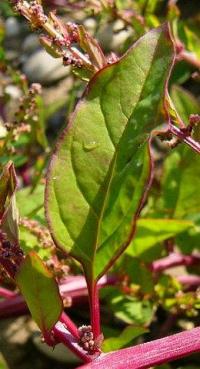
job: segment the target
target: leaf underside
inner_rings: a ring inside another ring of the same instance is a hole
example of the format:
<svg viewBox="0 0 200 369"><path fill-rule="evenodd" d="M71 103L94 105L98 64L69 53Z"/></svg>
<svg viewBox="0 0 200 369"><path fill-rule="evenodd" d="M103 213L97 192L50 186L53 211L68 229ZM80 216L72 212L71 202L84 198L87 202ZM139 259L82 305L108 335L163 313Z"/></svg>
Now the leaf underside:
<svg viewBox="0 0 200 369"><path fill-rule="evenodd" d="M46 212L49 225L52 235L57 245L81 262L85 271L87 278L99 278L128 244L134 232L135 222L149 185L151 173L151 157L149 147L150 132L157 126L157 118L166 83L173 60L174 52L167 24L149 32L144 36L117 62L101 70L90 82L83 98L77 106L66 129L62 134L52 158L49 168L46 191Z"/></svg>

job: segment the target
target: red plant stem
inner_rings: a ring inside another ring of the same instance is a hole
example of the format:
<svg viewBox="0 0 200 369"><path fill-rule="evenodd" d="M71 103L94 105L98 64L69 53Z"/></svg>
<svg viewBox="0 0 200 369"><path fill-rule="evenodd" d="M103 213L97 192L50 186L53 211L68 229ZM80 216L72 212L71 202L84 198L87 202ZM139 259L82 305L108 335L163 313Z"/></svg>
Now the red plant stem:
<svg viewBox="0 0 200 369"><path fill-rule="evenodd" d="M12 298L18 295L17 294L17 293L2 287L0 287L0 296L5 298L7 299Z"/></svg>
<svg viewBox="0 0 200 369"><path fill-rule="evenodd" d="M80 305L80 303L84 303L87 299L88 293L87 285L84 276L70 276L61 281L59 288L62 297L65 298L72 297L72 305L74 306L75 304ZM24 314L29 313L28 308L22 296L17 294L14 296L8 300L8 299L0 301L0 319L9 317L14 315L17 316ZM103 286L116 284L117 280L115 276L104 276L99 280L98 284L98 288L102 288Z"/></svg>
<svg viewBox="0 0 200 369"><path fill-rule="evenodd" d="M146 369L151 367L157 365L163 364L186 356L196 352L200 351L200 327L194 329L149 342L125 349L120 350L106 354L102 354L94 361L88 364L82 366L76 369L100 369L104 368L115 369Z"/></svg>
<svg viewBox="0 0 200 369"><path fill-rule="evenodd" d="M59 322L54 326L53 331L54 339L55 339L57 343L62 343L78 356L78 357L86 363L89 363L92 359L92 357L87 354L79 345L77 339L74 338L70 333L64 326L62 323Z"/></svg>
<svg viewBox="0 0 200 369"><path fill-rule="evenodd" d="M62 322L70 333L76 338L79 339L78 329L74 322L73 322L65 312L63 312L60 318L60 322Z"/></svg>
<svg viewBox="0 0 200 369"><path fill-rule="evenodd" d="M191 274L189 275L185 275L177 276L178 281L182 284L188 286L186 287L191 288L194 287L192 288L199 287L200 285L200 276L196 275L191 275Z"/></svg>
<svg viewBox="0 0 200 369"><path fill-rule="evenodd" d="M200 143L196 141L189 135L179 128L173 125L174 124L169 124L169 131L174 135L180 139L182 141L192 148L193 150L199 154L200 154Z"/></svg>
<svg viewBox="0 0 200 369"><path fill-rule="evenodd" d="M0 319L9 318L9 317L22 315L28 313L28 308L22 296L20 295L16 295L18 296L1 301L0 302Z"/></svg>
<svg viewBox="0 0 200 369"><path fill-rule="evenodd" d="M171 252L168 256L158 260L152 262L151 266L151 270L154 272L160 272L169 268L176 266L183 265L187 266L196 264L200 264L200 255L184 255L174 252L172 254Z"/></svg>
<svg viewBox="0 0 200 369"><path fill-rule="evenodd" d="M89 282L88 285L88 293L89 297L90 313L92 330L94 335L94 339L97 339L101 333L100 324L100 315L99 296L99 289L97 283L93 283L91 286Z"/></svg>
<svg viewBox="0 0 200 369"><path fill-rule="evenodd" d="M187 50L184 50L180 52L178 56L178 61L183 60L195 67L199 69L200 69L200 61L196 56L194 53L186 51Z"/></svg>

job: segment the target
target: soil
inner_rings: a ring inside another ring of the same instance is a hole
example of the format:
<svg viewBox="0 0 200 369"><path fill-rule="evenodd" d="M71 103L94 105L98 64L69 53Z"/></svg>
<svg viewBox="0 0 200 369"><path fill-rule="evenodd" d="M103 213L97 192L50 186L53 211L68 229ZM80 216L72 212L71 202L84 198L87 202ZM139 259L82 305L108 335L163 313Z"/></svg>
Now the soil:
<svg viewBox="0 0 200 369"><path fill-rule="evenodd" d="M36 347L33 342L33 338L36 333L37 335L37 327L30 317L26 316L26 317L13 318L0 321L0 349L8 365L9 369L65 369L70 369L75 368L73 364L62 363L52 359L38 351Z"/></svg>

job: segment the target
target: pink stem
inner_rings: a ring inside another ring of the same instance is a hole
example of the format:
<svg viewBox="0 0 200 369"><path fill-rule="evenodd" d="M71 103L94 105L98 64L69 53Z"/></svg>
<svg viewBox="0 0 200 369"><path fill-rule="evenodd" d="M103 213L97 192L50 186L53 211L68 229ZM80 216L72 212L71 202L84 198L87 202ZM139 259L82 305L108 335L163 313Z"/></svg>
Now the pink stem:
<svg viewBox="0 0 200 369"><path fill-rule="evenodd" d="M177 127L172 124L169 124L169 131L176 136L182 141L186 143L189 146L196 152L199 154L200 154L200 143L196 141L189 135L184 132L184 131Z"/></svg>
<svg viewBox="0 0 200 369"><path fill-rule="evenodd" d="M88 364L82 366L76 369L100 369L104 368L115 369L145 369L172 361L200 351L200 327L194 329L149 342L132 347L105 354L100 355L96 360Z"/></svg>
<svg viewBox="0 0 200 369"><path fill-rule="evenodd" d="M79 304L84 302L88 295L88 291L86 282L84 276L71 276L66 278L60 283L59 288L62 297L65 298L72 297L72 305ZM26 303L21 295L17 295L5 300L0 302L0 318L7 318L13 315L21 315L29 312ZM114 285L117 281L114 276L104 276L99 280L98 284L98 288L101 288L107 285ZM75 328L74 331L75 334Z"/></svg>
<svg viewBox="0 0 200 369"><path fill-rule="evenodd" d="M170 253L168 256L158 260L154 261L151 265L151 270L154 272L160 272L169 268L176 266L183 265L187 266L196 264L200 264L200 255L183 255L178 253L172 252L174 253Z"/></svg>
<svg viewBox="0 0 200 369"><path fill-rule="evenodd" d="M178 281L182 284L192 288L193 287L199 287L200 285L200 276L196 275L180 275L182 276L177 276Z"/></svg>
<svg viewBox="0 0 200 369"><path fill-rule="evenodd" d="M178 56L178 60L183 60L197 68L200 69L200 61L196 56L194 53L186 51L187 50L184 50L180 52Z"/></svg>
<svg viewBox="0 0 200 369"><path fill-rule="evenodd" d="M60 322L62 322L69 332L77 339L79 339L78 329L76 325L74 323L65 312L63 312L60 318Z"/></svg>
<svg viewBox="0 0 200 369"><path fill-rule="evenodd" d="M17 295L17 296L1 301L0 302L0 319L7 318L13 316L24 315L22 314L28 313L28 309L22 296L21 295Z"/></svg>
<svg viewBox="0 0 200 369"><path fill-rule="evenodd" d="M95 282L91 287L88 282L88 290L89 298L90 310L91 322L92 330L94 335L94 339L97 339L101 333L100 324L100 315L99 296L99 290L97 285Z"/></svg>
<svg viewBox="0 0 200 369"><path fill-rule="evenodd" d="M65 327L62 323L59 322L54 326L53 331L54 337L57 343L62 343L78 356L80 359L87 363L89 363L92 359L79 345L77 339L75 339Z"/></svg>
<svg viewBox="0 0 200 369"><path fill-rule="evenodd" d="M18 295L17 294L17 293L2 287L0 287L0 296L5 298L7 299L12 298Z"/></svg>

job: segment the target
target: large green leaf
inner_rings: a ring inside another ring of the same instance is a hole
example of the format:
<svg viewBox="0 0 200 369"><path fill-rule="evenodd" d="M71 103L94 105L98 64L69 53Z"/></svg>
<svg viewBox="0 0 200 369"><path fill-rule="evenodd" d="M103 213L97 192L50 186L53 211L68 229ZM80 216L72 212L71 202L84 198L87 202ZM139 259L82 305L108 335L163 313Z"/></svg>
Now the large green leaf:
<svg viewBox="0 0 200 369"><path fill-rule="evenodd" d="M125 248L130 241L134 233L135 223L150 181L151 171L151 163L148 140L151 132L157 124L156 119L173 59L173 47L169 34L168 26L166 25L151 31L141 38L137 42L118 62L101 70L90 82L84 97L77 107L55 150L49 169L46 193L46 211L49 224L55 243L81 262L84 268L87 278L91 279L99 277Z"/></svg>
<svg viewBox="0 0 200 369"><path fill-rule="evenodd" d="M28 306L32 316L43 333L50 331L53 326L58 320L63 308L62 301L59 293L58 286L51 273L50 273L37 254L32 252L27 255L25 259L21 265L19 270L16 276L16 282L20 289L22 294L24 297Z"/></svg>
<svg viewBox="0 0 200 369"><path fill-rule="evenodd" d="M189 221L180 220L172 219L139 219L137 223L137 227L136 234L134 240L130 244L126 251L126 253L132 256L140 256L148 250L152 248L154 245L183 232L194 226L193 222Z"/></svg>

